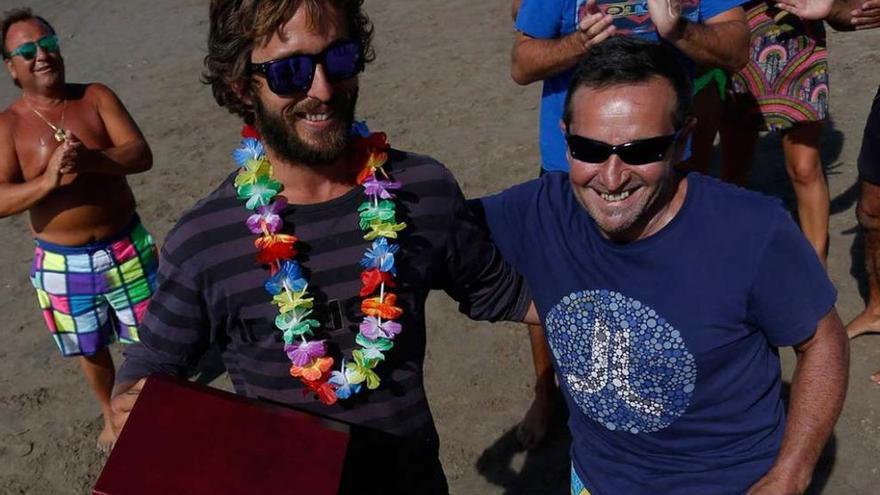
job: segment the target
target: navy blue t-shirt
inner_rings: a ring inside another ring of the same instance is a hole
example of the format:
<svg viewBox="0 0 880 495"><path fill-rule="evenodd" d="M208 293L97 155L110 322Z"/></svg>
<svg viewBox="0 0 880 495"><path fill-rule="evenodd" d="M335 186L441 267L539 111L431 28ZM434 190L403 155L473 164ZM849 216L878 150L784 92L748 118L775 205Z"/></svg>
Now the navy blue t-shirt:
<svg viewBox="0 0 880 495"><path fill-rule="evenodd" d="M555 172L481 200L493 239L506 257L526 278L545 326L557 373L569 407L573 466L591 494L663 494L741 493L770 469L781 443L785 420L778 347L798 344L814 334L818 321L832 309L837 295L816 255L779 201L695 173L688 176L685 202L673 220L655 235L621 245L605 239L573 194L567 174Z"/></svg>

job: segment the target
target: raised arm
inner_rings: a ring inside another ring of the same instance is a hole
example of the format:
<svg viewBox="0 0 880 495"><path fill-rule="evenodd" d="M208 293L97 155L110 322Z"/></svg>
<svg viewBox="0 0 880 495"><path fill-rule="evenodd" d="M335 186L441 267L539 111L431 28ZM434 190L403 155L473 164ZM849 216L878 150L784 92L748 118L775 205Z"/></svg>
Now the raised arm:
<svg viewBox="0 0 880 495"><path fill-rule="evenodd" d="M880 27L880 0L834 0L829 14L825 19L835 30L842 31L850 31L876 28Z"/></svg>
<svg viewBox="0 0 880 495"><path fill-rule="evenodd" d="M591 47L610 37L615 32L611 17L599 12L584 16L574 33L558 38L536 38L522 32L517 33L512 52L511 75L516 83L525 85L551 77L575 66L583 55L587 53ZM596 0L590 0L587 5L588 11L594 6ZM521 9L528 7L524 4Z"/></svg>
<svg viewBox="0 0 880 495"><path fill-rule="evenodd" d="M742 7L735 7L712 17L701 24L690 22L681 16L680 0L648 0L649 13L659 36L670 42L691 59L698 64L714 68L722 68L731 72L737 72L747 64L749 53L749 30Z"/></svg>
<svg viewBox="0 0 880 495"><path fill-rule="evenodd" d="M80 152L81 158L77 160L75 172L96 173L115 175L127 175L148 171L152 166L152 152L139 128L117 96L106 86L99 84L91 84L87 90L87 95L94 100L113 147L102 150L88 150L83 147ZM79 141L73 138L74 144Z"/></svg>
<svg viewBox="0 0 880 495"><path fill-rule="evenodd" d="M843 405L848 380L849 358L848 339L837 312L833 309L820 320L813 336L794 347L798 359L792 380L787 422L780 451L771 470L750 489L749 495L788 493L803 493L809 485L816 462L832 431Z"/></svg>

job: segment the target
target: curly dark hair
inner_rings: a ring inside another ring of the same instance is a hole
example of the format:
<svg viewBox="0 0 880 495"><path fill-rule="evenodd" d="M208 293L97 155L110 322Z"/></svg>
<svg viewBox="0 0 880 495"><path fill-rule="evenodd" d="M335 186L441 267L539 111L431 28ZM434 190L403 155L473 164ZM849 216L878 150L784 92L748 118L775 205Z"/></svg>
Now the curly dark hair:
<svg viewBox="0 0 880 495"><path fill-rule="evenodd" d="M55 34L55 30L47 20L40 16L34 14L30 8L14 8L3 13L2 19L0 19L0 33L2 33L2 55L4 59L9 59L9 53L6 47L6 37L9 30L12 25L18 22L34 19L43 23L49 30L51 34Z"/></svg>
<svg viewBox="0 0 880 495"><path fill-rule="evenodd" d="M210 29L208 41L208 55L204 58L205 70L202 75L202 82L211 86L215 99L220 106L227 108L229 112L240 116L247 124L253 124L254 118L253 108L242 100L241 94L250 95L254 94L255 85L248 67L254 44L282 28L300 7L306 9L311 29L324 25L329 6L333 6L345 14L349 35L354 39L359 39L364 47L365 61L371 62L375 57L372 45L373 25L362 9L363 0L212 0L210 8Z"/></svg>

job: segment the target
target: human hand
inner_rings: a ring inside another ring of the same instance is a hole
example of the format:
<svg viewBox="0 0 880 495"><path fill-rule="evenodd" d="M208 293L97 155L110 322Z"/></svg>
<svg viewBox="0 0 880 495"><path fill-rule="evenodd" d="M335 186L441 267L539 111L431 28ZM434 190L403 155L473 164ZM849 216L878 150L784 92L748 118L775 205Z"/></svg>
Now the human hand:
<svg viewBox="0 0 880 495"><path fill-rule="evenodd" d="M67 139L55 148L49 159L41 177L43 185L47 191L51 191L55 189L60 185L64 175L71 173L72 168L75 166L77 149L75 145Z"/></svg>
<svg viewBox="0 0 880 495"><path fill-rule="evenodd" d="M114 394L111 400L111 406L112 414L111 419L114 431L118 437L128 419L129 415L137 400L140 392L145 384L146 378L143 378L126 388L122 385L119 390L114 390Z"/></svg>
<svg viewBox="0 0 880 495"><path fill-rule="evenodd" d="M781 10L788 12L802 19L809 20L820 20L824 19L830 14L834 0L777 0L775 6Z"/></svg>
<svg viewBox="0 0 880 495"><path fill-rule="evenodd" d="M809 479L798 483L794 477L782 475L772 470L750 487L746 495L799 495L803 493L809 484Z"/></svg>
<svg viewBox="0 0 880 495"><path fill-rule="evenodd" d="M681 13L682 11L681 0L647 0L648 8L650 17L657 31L658 36L669 41L675 42L680 34L679 22L681 21Z"/></svg>
<svg viewBox="0 0 880 495"><path fill-rule="evenodd" d="M867 0L862 4L860 8L851 11L851 21L856 30L870 29L880 27L880 0Z"/></svg>
<svg viewBox="0 0 880 495"><path fill-rule="evenodd" d="M71 174L83 172L84 164L88 162L85 158L88 151L82 142L70 131L66 131L65 136L65 140L62 146L66 146L65 154L66 158L65 164L60 169L61 173L66 174Z"/></svg>
<svg viewBox="0 0 880 495"><path fill-rule="evenodd" d="M615 30L612 17L598 10L595 4L596 0L588 0L586 5L587 13L578 24L575 36L577 40L584 52L588 51L592 47L602 42L614 34Z"/></svg>

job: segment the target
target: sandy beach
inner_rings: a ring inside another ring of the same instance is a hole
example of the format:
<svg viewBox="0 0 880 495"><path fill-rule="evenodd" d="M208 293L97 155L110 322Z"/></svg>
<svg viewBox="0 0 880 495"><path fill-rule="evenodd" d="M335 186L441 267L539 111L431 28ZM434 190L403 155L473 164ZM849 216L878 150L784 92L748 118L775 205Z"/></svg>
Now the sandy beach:
<svg viewBox="0 0 880 495"><path fill-rule="evenodd" d="M361 78L359 117L387 133L393 146L435 156L454 172L467 196L480 196L534 177L538 170L537 124L540 86L517 87L509 76L509 55L513 37L509 0L367 0L366 8L376 27L376 60ZM237 141L240 122L215 104L208 87L199 83L208 25L208 0L33 0L29 5L52 22L60 34L69 82L101 81L115 90L143 130L155 154L153 170L130 178L144 222L160 241L185 210L210 191L235 167L228 154ZM527 334L524 325L472 323L459 314L450 297L438 292L429 299L427 387L442 442L442 458L453 494L567 493L568 455L564 427L538 450L526 453L517 446L514 431L531 398L532 373ZM33 248L25 215L0 220L0 415L0 494L88 494L105 461L93 444L101 426L100 412L74 360L62 360L43 323L28 276ZM823 156L832 196L828 269L839 291L838 309L845 322L862 310L866 285L854 206L858 197L856 161L865 119L880 80L880 30L840 34L829 29L832 122L825 132ZM846 406L817 472L813 493L871 495L880 485L880 389L867 378L880 367L880 334L853 340L851 376ZM751 186L793 202L793 194L783 167L778 138L761 138ZM0 79L0 106L6 107L19 94L6 73ZM785 377L791 374L793 353L783 349ZM0 0L0 12L19 5L13 0ZM229 388L223 375L214 382L218 387Z"/></svg>

